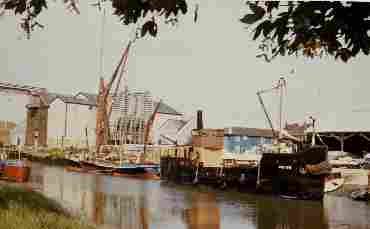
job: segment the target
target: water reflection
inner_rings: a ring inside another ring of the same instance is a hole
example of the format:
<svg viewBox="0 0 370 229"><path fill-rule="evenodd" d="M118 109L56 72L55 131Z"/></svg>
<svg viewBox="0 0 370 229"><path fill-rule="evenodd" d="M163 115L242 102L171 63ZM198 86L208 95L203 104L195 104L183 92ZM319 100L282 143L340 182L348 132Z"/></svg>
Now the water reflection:
<svg viewBox="0 0 370 229"><path fill-rule="evenodd" d="M206 228L219 229L220 227L220 216L219 207L216 201L216 194L204 193L195 192L190 194L190 208L184 209L184 213L183 217L188 229L202 229Z"/></svg>
<svg viewBox="0 0 370 229"><path fill-rule="evenodd" d="M258 225L257 223L259 229L265 228L284 229L313 229L311 228L320 229L327 229L329 228L322 204L317 202L303 201L292 200L276 199L272 200L265 196L265 200L260 200L257 202L258 220Z"/></svg>
<svg viewBox="0 0 370 229"><path fill-rule="evenodd" d="M38 185L45 194L58 200L72 211L87 220L96 224L101 228L128 229L149 229L154 228L167 229L224 229L228 228L239 229L264 229L268 228L279 229L306 229L352 228L365 229L370 222L370 208L364 203L354 202L348 199L330 196L326 197L323 203L306 201L286 200L263 196L257 196L248 194L230 193L201 192L188 188L174 187L155 181L145 181L118 177L100 176L89 174L82 174L65 172L62 168L52 167L46 167L35 165L39 167L32 170L31 181Z"/></svg>

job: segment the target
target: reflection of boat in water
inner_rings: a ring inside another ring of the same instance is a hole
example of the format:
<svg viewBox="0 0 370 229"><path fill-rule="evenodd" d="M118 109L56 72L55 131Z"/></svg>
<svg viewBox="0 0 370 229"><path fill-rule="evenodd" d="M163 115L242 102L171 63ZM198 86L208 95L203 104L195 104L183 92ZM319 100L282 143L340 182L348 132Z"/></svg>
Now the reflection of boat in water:
<svg viewBox="0 0 370 229"><path fill-rule="evenodd" d="M186 229L202 229L206 228L219 229L220 227L220 209L217 202L215 194L209 193L203 193L195 192L190 194L190 208L184 209L183 216L184 221L187 225Z"/></svg>

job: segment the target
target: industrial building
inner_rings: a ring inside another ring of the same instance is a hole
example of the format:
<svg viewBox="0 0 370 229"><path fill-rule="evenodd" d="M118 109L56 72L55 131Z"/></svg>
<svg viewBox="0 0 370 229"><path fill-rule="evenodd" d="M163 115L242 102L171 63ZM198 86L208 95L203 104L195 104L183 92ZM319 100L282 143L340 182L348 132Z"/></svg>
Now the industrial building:
<svg viewBox="0 0 370 229"><path fill-rule="evenodd" d="M47 96L48 109L46 117L47 141L46 145L50 147L57 146L75 146L82 147L95 145L96 115L96 106L97 94L80 92L75 95L68 95L56 93L48 93ZM118 122L126 128L124 132L126 136L126 144L143 144L144 124L152 113L154 108L158 103L158 101L154 101L149 91L135 91L126 93L118 93L117 96L112 98L112 116L110 121L111 127L111 132L113 134ZM150 144L162 145L185 144L191 142L191 131L195 126L195 122L192 117L188 118L165 103L161 102L155 119L153 125ZM23 125L24 130L18 130L14 132L12 137L13 141L18 138L23 139L26 127L27 126ZM113 140L118 137L112 134L111 138Z"/></svg>

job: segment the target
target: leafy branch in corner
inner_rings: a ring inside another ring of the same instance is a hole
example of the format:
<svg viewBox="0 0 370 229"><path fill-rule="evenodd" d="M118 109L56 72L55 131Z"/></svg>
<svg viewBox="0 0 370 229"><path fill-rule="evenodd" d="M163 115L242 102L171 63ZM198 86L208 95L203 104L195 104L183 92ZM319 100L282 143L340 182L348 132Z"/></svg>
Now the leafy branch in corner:
<svg viewBox="0 0 370 229"><path fill-rule="evenodd" d="M251 12L239 20L248 25L255 25L253 32L253 41L261 37L259 48L263 52L257 56L262 57L269 61L278 56L293 55L302 55L310 58L321 57L325 54L339 58L345 62L358 55L361 50L364 55L369 55L370 49L370 38L368 34L370 27L370 4L365 2L339 2L319 1L305 2L301 1L295 2L262 1L252 2L246 2Z"/></svg>
<svg viewBox="0 0 370 229"><path fill-rule="evenodd" d="M2 15L7 11L13 11L16 16L19 15L21 16L21 21L20 26L25 33L28 39L29 39L32 31L37 27L42 29L44 26L36 20L36 19L43 10L48 8L47 5L47 0L0 0L0 11ZM67 6L68 8L72 8L75 12L79 13L76 2L76 0L62 0Z"/></svg>
<svg viewBox="0 0 370 229"><path fill-rule="evenodd" d="M141 27L141 32L142 36L148 34L154 37L157 35L158 29L158 24L157 22L159 17L163 17L165 19L165 23L169 23L173 25L178 23L178 17L180 14L186 14L188 11L186 0L97 0L98 2L92 5L101 9L103 4L108 2L112 4L113 14L117 16L123 25L136 24L140 18L144 21ZM52 0L0 0L0 16L6 11L11 11L15 13L15 15L21 15L22 18L21 27L26 33L28 38L35 27L43 28L44 26L35 20L43 10L47 9L48 2ZM67 9L77 14L80 14L77 0L61 0L66 5ZM195 14L194 22L197 20L198 6L197 6Z"/></svg>

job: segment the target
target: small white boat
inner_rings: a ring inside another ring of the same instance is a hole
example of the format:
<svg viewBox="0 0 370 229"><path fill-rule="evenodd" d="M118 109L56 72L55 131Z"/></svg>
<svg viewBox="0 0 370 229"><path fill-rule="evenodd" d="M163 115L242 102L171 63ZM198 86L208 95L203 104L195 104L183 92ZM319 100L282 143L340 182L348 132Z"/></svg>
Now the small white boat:
<svg viewBox="0 0 370 229"><path fill-rule="evenodd" d="M325 186L324 191L325 193L334 191L338 189L343 186L344 182L344 178L337 178L335 179L331 179L325 182Z"/></svg>

